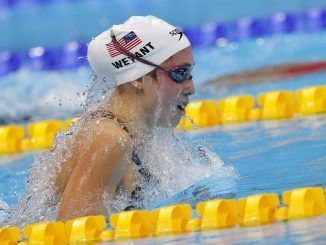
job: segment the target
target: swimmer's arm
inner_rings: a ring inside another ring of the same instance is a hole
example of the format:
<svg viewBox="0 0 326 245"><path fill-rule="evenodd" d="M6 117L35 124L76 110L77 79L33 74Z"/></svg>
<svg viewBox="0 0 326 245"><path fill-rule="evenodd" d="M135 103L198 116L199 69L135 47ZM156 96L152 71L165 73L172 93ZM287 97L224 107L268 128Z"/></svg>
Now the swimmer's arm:
<svg viewBox="0 0 326 245"><path fill-rule="evenodd" d="M78 162L71 174L64 192L59 212L58 219L61 220L65 220L87 215L106 214L106 210L102 202L102 198L104 191L111 190L112 200L114 197L115 191L118 184L121 180L118 176L123 176L123 173L117 173L119 172L123 172L125 155L130 153L130 137L121 135L122 134L113 132L109 133L105 132L100 134L98 132L94 132L94 136L92 142L85 142L86 147L85 151L81 151ZM110 143L108 147L108 142Z"/></svg>
<svg viewBox="0 0 326 245"><path fill-rule="evenodd" d="M132 193L132 192L135 188L136 170L135 165L132 161L130 164L129 162L129 166L125 173L124 177L121 182L120 185L123 186L126 191L130 194Z"/></svg>

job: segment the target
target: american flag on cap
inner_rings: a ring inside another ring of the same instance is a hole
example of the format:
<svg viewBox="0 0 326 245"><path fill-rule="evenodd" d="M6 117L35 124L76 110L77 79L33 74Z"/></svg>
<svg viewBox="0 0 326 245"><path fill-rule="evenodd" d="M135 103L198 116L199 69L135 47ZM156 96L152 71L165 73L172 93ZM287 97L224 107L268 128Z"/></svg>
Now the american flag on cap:
<svg viewBox="0 0 326 245"><path fill-rule="evenodd" d="M138 45L142 42L140 38L132 31L131 31L120 39L119 38L118 42L121 46L129 51L130 50ZM117 50L114 46L112 42L111 42L107 44L106 43L107 49L111 57L114 57L121 54L121 52Z"/></svg>

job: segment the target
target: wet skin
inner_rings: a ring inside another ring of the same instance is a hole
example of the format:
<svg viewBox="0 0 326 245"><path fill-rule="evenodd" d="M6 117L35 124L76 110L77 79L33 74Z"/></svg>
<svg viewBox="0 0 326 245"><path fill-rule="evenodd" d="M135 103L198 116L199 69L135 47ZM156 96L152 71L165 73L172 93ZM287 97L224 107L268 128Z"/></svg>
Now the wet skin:
<svg viewBox="0 0 326 245"><path fill-rule="evenodd" d="M118 187L122 186L128 193L134 189L135 177L135 165L131 161L132 149L131 136L118 124L114 120L102 117L85 120L80 130L72 138L68 145L69 151L57 172L55 179L57 195L61 202L58 216L58 220L65 220L82 216L100 214L107 215L107 210L103 204L103 200L113 200ZM122 85L113 95L108 104L108 110L121 119L125 120L134 140L139 136L149 134L155 125L157 126L173 128L177 125L184 112L178 105L182 104L185 106L189 101L189 96L195 93L194 85L192 80L186 80L182 84L178 84L172 80L167 72L157 69L154 75L147 75L135 81ZM160 65L170 69L194 63L191 46L174 55Z"/></svg>

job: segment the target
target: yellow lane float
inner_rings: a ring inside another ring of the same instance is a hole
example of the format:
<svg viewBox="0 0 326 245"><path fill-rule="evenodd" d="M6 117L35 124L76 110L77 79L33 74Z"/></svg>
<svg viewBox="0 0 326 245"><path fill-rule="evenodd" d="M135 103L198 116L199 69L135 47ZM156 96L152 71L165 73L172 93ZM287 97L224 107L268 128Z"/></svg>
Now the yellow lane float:
<svg viewBox="0 0 326 245"><path fill-rule="evenodd" d="M191 219L186 222L185 229L186 232L193 232L200 231L201 229L202 220L198 218L195 218Z"/></svg>
<svg viewBox="0 0 326 245"><path fill-rule="evenodd" d="M196 207L197 214L202 217L201 230L209 230L234 227L238 222L238 213L237 204L235 200L231 199L232 200L220 199L208 201L198 203Z"/></svg>
<svg viewBox="0 0 326 245"><path fill-rule="evenodd" d="M314 114L325 113L326 111L326 86L317 86L315 87L311 87L296 91L297 107L297 112L302 115L310 115Z"/></svg>
<svg viewBox="0 0 326 245"><path fill-rule="evenodd" d="M101 236L105 227L106 227L106 222L105 217L101 215L96 215L98 216L89 216L77 218L72 220L68 220L65 225L68 239L68 242L74 244L79 244L88 242L101 241L103 235Z"/></svg>
<svg viewBox="0 0 326 245"><path fill-rule="evenodd" d="M149 211L143 210L137 210L133 211L127 211L119 213L113 214L110 217L110 225L115 228L115 234L114 236L115 240L119 240L132 239L146 237L152 234L152 228L151 215Z"/></svg>
<svg viewBox="0 0 326 245"><path fill-rule="evenodd" d="M289 191L283 192L282 197L284 204L288 204L287 211L287 219L292 220L317 216L322 214L326 214L326 210L325 193L322 187L309 187L307 188L300 188Z"/></svg>
<svg viewBox="0 0 326 245"><path fill-rule="evenodd" d="M65 224L61 222L44 222L36 224L28 225L24 228L24 237L25 239L18 244L90 244L102 242L126 240L142 238L152 236L175 235L190 232L231 228L237 225L245 227L265 225L280 221L294 220L326 214L325 191L322 187L305 187L283 192L282 196L283 202L281 205L277 194L273 193L252 195L252 196L241 198L237 201L233 199L217 199L198 203L196 207L197 214L201 217L193 217L193 212L189 204L181 204L159 208L151 211L143 210L134 210L111 214L110 219L110 224L113 229L108 229L104 230L106 223L105 217L101 215L81 217L72 220L68 220ZM20 230L16 227L0 228L0 244L16 244L21 238Z"/></svg>
<svg viewBox="0 0 326 245"><path fill-rule="evenodd" d="M260 108L254 108L250 110L248 114L248 117L249 121L257 121L262 119L262 109Z"/></svg>
<svg viewBox="0 0 326 245"><path fill-rule="evenodd" d="M3 154L10 154L17 153L21 151L21 143L23 139L25 134L24 127L20 125L10 125L6 126L0 127L0 155Z"/></svg>
<svg viewBox="0 0 326 245"><path fill-rule="evenodd" d="M42 222L44 223L40 223L26 226L24 229L24 237L29 240L29 244L39 244L54 245L58 245L63 244L67 242L66 230L65 229L65 224L61 222Z"/></svg>
<svg viewBox="0 0 326 245"><path fill-rule="evenodd" d="M263 107L262 108L262 119L266 120L277 119L288 119L292 117L293 117L295 109L294 96L292 92L288 91L272 91L274 92L263 93L265 94L260 94L258 97L258 105Z"/></svg>
<svg viewBox="0 0 326 245"><path fill-rule="evenodd" d="M154 235L158 236L165 235L174 234L178 234L187 232L186 228L186 224L187 224L192 215L192 210L190 204L180 204L178 205L170 206L157 209L151 211L152 218L154 225Z"/></svg>
<svg viewBox="0 0 326 245"><path fill-rule="evenodd" d="M177 128L180 129L192 129L194 128L194 124L200 128L212 126L217 125L220 121L217 110L217 103L214 101L193 101L195 102L190 102L185 109L185 113L187 117L190 117L193 121L193 123L187 119L188 118L183 118L180 122Z"/></svg>
<svg viewBox="0 0 326 245"><path fill-rule="evenodd" d="M258 95L257 107L256 108L254 98L250 95L242 95L229 97L215 101L211 100L190 102L185 109L185 117L181 119L179 124L175 129L184 130L189 130L197 127L201 128L214 126L219 124L236 123L251 121L264 120L287 119L293 117L294 114L305 115L317 114L326 112L326 86L317 86L301 89L294 94L289 91L273 91ZM58 120L50 120L32 123L27 126L27 133L24 133L24 128L20 125L11 125L0 127L0 154L10 154L19 152L22 150L45 150L51 148L53 144L53 139L59 130L69 130L73 123L80 119L76 117L62 122ZM25 134L28 134L28 138L23 139Z"/></svg>
<svg viewBox="0 0 326 245"><path fill-rule="evenodd" d="M253 195L246 198L242 198L238 200L239 210L240 226L255 226L269 224L275 222L275 214L276 208L280 203L279 199L277 194L272 193L270 194L263 194Z"/></svg>
<svg viewBox="0 0 326 245"><path fill-rule="evenodd" d="M1 228L0 226L0 244L3 245L10 245L17 244L17 243L21 238L21 233L18 227L7 227Z"/></svg>
<svg viewBox="0 0 326 245"><path fill-rule="evenodd" d="M322 113L326 113L326 86L317 86L301 89L294 94L289 91L274 91L265 93L258 95L257 102L257 106L256 108L254 98L250 95L231 96L217 101L197 101L189 103L185 109L186 117L182 118L176 129L181 129L185 130L195 128L191 120L200 128L212 126L217 124L236 123L251 121L266 120L288 119L293 117L294 114L305 115L309 115Z"/></svg>
<svg viewBox="0 0 326 245"><path fill-rule="evenodd" d="M45 121L37 122L29 124L27 128L27 132L29 136L29 137L23 140L22 144L22 148L25 150L43 150L48 149L52 147L54 138L60 129L63 123L59 120L47 120Z"/></svg>
<svg viewBox="0 0 326 245"><path fill-rule="evenodd" d="M254 100L253 96L249 95L242 95L238 96L234 96L223 99L218 100L218 109L221 115L221 122L224 123L235 123L244 122L249 120L248 115L250 111L254 106Z"/></svg>
<svg viewBox="0 0 326 245"><path fill-rule="evenodd" d="M69 130L74 123L80 119L79 117L73 117L75 118L71 118L66 120L62 122L62 127L61 125L60 130L67 131Z"/></svg>
<svg viewBox="0 0 326 245"><path fill-rule="evenodd" d="M105 230L100 233L100 237L99 237L101 242L106 242L113 241L115 238L115 231L110 229L106 229L108 230Z"/></svg>

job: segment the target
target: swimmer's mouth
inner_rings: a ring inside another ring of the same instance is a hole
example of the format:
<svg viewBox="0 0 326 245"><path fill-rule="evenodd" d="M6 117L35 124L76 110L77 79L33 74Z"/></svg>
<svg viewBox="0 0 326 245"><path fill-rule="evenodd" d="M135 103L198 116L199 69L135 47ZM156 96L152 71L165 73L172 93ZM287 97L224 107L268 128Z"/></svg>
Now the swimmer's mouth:
<svg viewBox="0 0 326 245"><path fill-rule="evenodd" d="M185 114L185 107L186 107L188 103L186 102L181 102L177 104L177 108L184 114Z"/></svg>

